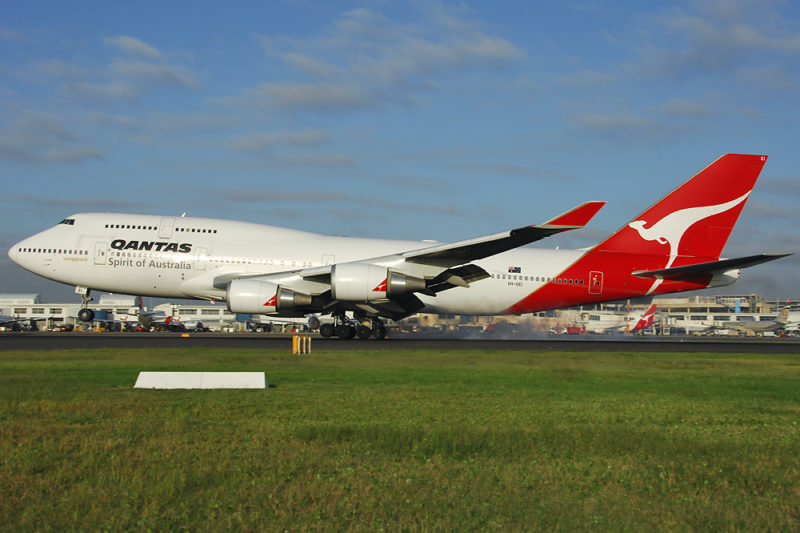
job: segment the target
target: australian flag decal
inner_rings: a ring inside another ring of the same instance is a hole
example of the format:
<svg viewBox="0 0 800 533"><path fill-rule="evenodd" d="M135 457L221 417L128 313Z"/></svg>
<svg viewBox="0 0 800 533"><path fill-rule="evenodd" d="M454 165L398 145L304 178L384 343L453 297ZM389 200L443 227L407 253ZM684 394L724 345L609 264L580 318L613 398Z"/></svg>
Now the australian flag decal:
<svg viewBox="0 0 800 533"><path fill-rule="evenodd" d="M509 266L508 268L508 272L511 273L521 273L521 267L517 266Z"/></svg>

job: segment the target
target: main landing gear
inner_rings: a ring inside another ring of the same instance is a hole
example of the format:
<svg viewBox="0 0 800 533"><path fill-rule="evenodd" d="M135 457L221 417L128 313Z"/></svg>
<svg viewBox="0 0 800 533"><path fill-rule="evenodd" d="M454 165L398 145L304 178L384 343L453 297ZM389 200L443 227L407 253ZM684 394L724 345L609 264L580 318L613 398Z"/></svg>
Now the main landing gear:
<svg viewBox="0 0 800 533"><path fill-rule="evenodd" d="M385 339L387 333L384 323L378 318L374 318L370 319L365 316L357 316L352 319L347 317L343 312L332 315L334 319L334 324L328 323L322 324L319 329L321 336L326 338L335 336L341 339L352 339L356 336L361 339L366 339L371 337L377 339Z"/></svg>
<svg viewBox="0 0 800 533"><path fill-rule="evenodd" d="M90 322L94 320L95 315L94 311L88 308L89 302L93 300L90 296L90 289L86 289L85 292L81 292L81 309L78 311L77 316L78 319L83 322Z"/></svg>

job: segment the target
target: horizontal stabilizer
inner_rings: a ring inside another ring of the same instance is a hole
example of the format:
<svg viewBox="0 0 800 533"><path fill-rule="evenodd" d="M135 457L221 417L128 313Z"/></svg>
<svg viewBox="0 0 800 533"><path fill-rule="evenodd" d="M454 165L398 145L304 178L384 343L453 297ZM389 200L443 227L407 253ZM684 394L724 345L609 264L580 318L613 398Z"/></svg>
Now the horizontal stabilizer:
<svg viewBox="0 0 800 533"><path fill-rule="evenodd" d="M793 254L759 254L751 256L700 263L689 265L657 270L641 271L633 271L632 275L643 278L650 278L676 281L692 279L701 276L714 274L734 269L746 268L785 257Z"/></svg>

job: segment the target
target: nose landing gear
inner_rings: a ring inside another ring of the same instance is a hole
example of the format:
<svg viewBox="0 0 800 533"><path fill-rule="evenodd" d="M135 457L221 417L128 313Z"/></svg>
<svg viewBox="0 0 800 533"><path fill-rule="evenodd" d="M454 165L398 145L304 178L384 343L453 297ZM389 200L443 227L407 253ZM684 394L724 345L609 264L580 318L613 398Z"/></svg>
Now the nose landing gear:
<svg viewBox="0 0 800 533"><path fill-rule="evenodd" d="M86 289L84 292L80 292L81 298L81 309L78 311L77 316L78 319L83 322L90 322L94 320L95 314L93 310L88 308L89 302L93 300L90 296L90 289Z"/></svg>

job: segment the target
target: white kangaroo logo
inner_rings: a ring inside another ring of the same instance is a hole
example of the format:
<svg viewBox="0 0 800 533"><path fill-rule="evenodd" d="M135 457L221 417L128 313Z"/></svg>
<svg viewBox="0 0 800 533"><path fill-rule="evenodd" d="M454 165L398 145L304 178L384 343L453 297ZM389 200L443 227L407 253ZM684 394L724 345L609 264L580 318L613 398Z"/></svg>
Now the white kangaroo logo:
<svg viewBox="0 0 800 533"><path fill-rule="evenodd" d="M636 230L642 239L649 241L656 241L661 244L669 244L670 248L668 262L664 268L669 268L677 257L678 247L683 236L690 227L701 220L729 210L745 201L751 192L749 191L740 197L731 201L717 205L693 207L676 211L666 216L648 228L643 227L648 223L644 220L635 220L627 225ZM646 294L651 294L664 279L657 279Z"/></svg>

